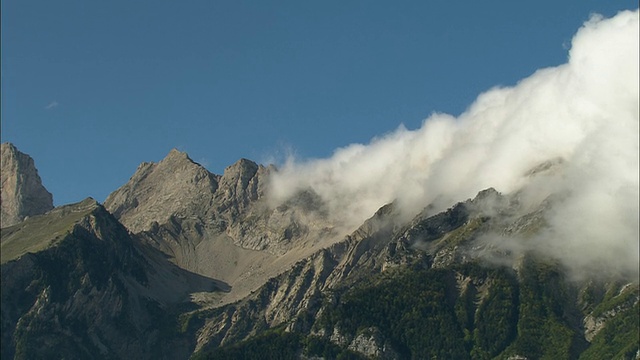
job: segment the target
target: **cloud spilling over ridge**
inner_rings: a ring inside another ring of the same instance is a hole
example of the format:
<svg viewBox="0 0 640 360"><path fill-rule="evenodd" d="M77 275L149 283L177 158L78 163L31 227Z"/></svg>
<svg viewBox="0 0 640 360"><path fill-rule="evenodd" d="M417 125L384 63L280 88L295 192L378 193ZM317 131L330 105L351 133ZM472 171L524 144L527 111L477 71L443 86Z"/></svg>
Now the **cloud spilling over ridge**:
<svg viewBox="0 0 640 360"><path fill-rule="evenodd" d="M639 75L638 70L639 16L637 11L623 11L609 20L595 15L575 34L566 64L539 70L513 87L492 89L480 95L467 111L456 118L445 114L433 114L417 130L408 130L401 126L394 132L373 140L367 145L355 144L338 149L331 158L299 162L290 159L273 178L271 193L275 202L283 201L299 190L312 188L326 201L335 219L348 228L357 226L383 205L396 200L410 217L428 204L434 204L441 210L475 195L481 190L491 187L508 194L526 188L532 207L553 193L563 198L549 212L549 231L537 243L542 250L561 255L576 267L587 267L594 262L612 265L637 274L639 227ZM562 169L544 178L525 176L529 170L547 160L563 158Z"/></svg>

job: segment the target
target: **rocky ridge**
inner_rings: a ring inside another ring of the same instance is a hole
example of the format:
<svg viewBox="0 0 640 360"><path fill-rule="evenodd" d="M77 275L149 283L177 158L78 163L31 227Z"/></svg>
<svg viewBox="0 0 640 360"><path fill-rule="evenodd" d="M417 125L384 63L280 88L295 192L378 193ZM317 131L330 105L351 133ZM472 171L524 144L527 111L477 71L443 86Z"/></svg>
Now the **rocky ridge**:
<svg viewBox="0 0 640 360"><path fill-rule="evenodd" d="M93 200L59 208L2 230L2 357L39 358L53 355L86 358L237 358L246 354L265 354L300 359L339 358L529 358L631 359L639 353L637 319L640 294L637 280L612 276L578 281L569 278L560 263L532 252L507 252L486 238L530 237L545 227L545 214L554 198L545 199L535 206L523 206L519 193L504 195L491 188L440 213L428 205L408 222L395 202L384 206L348 236L338 238L327 219L323 200L311 190L302 191L281 205L268 202L269 173L277 170L243 159L226 169L223 175L212 174L175 149L161 162L142 164L128 183L109 196L104 208ZM536 176L562 165L554 160L552 166L542 166L526 176Z"/></svg>
<svg viewBox="0 0 640 360"><path fill-rule="evenodd" d="M513 258L480 241L485 234L526 235L539 227L546 204L523 213L516 196L505 196L489 188L472 200L457 204L445 212L429 215L429 206L408 224L400 225L395 221L398 214L393 204L383 207L360 228L343 240L298 262L288 271L270 280L256 292L239 302L215 309L200 310L185 316L198 332L196 350L205 355L211 350L251 338L265 329L283 327L289 332L304 334L372 358L405 358L417 355L399 342L382 323L372 324L366 314L359 324L365 330L346 327L334 314L358 292L397 282L416 273L426 275L425 281L441 281L451 307L474 315L460 323L461 331L476 332L478 352L485 351L487 356L503 355L518 358L536 358L540 356L575 356L589 348L589 344L601 342L596 336L613 317L624 318L637 309L640 296L637 283L595 282L575 282L562 275L562 270L533 254L521 254ZM526 328L531 316L535 316L536 321L553 321L573 336L565 338L566 350L550 351L544 344L530 345L531 340L540 341L539 335L522 330L519 336L515 329ZM509 326L500 343L487 347L481 342L495 335L483 324L495 306L511 308ZM552 313L562 309L558 315L529 314L530 306L539 306ZM546 306L538 304L540 298L552 298ZM538 278L547 278L545 285L537 284ZM496 296L505 297L498 305ZM500 257L500 263L488 261ZM391 292L393 298L403 293ZM550 315L550 320L538 320ZM359 309L367 314L367 308Z"/></svg>
<svg viewBox="0 0 640 360"><path fill-rule="evenodd" d="M0 158L1 180L0 195L1 211L0 224L2 228L10 226L20 222L28 217L45 213L53 208L53 199L51 193L48 192L43 185L32 158L28 155L21 152L11 143L2 143L0 146Z"/></svg>
<svg viewBox="0 0 640 360"><path fill-rule="evenodd" d="M269 175L275 168L262 166L243 158L225 169L223 175L215 175L190 159L186 154L174 149L160 163L142 163L128 183L108 196L104 206L111 212L132 232L136 234L147 243L165 253L179 266L202 275L223 280L231 286L231 292L225 295L225 299L211 300L227 302L238 300L257 288L269 278L285 270L298 260L337 240L330 226L321 220L324 216L321 199L311 191L304 191L288 201L276 207L270 206L266 197Z"/></svg>

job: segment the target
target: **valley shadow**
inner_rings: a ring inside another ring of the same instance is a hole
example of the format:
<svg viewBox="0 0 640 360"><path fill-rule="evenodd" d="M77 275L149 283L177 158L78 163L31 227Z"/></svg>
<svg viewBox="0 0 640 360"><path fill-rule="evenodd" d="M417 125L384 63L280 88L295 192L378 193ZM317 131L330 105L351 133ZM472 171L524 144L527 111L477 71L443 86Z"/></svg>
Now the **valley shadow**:
<svg viewBox="0 0 640 360"><path fill-rule="evenodd" d="M177 265L171 261L171 257L162 251L142 242L138 242L137 246L139 250L147 259L147 260L154 269L154 273L149 276L167 276L168 273L175 280L181 281L184 286L181 290L187 293L206 292L218 292L229 293L233 287L224 281L193 272Z"/></svg>

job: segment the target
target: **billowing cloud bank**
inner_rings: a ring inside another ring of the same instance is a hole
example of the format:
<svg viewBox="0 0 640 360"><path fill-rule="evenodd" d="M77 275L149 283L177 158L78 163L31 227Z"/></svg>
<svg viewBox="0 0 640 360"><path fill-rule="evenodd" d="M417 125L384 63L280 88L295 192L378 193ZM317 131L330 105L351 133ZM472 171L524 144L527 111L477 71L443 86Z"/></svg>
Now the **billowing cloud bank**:
<svg viewBox="0 0 640 360"><path fill-rule="evenodd" d="M366 145L355 144L336 150L331 158L304 162L288 161L273 179L272 190L276 202L286 199L299 189L312 188L329 204L332 214L347 226L357 226L383 205L397 199L409 217L431 202L444 209L459 201L474 197L478 191L492 187L503 193L511 193L526 188L534 203L554 193L564 198L549 213L550 230L535 245L555 255L560 255L579 269L607 266L636 274L638 270L639 214L639 18L637 10L622 12L610 19L593 16L574 36L567 63L557 67L542 69L510 88L495 88L481 94L468 110L457 118L444 114L432 114L418 130L408 130L403 127ZM526 176L527 171L547 160L563 158L562 170L542 178Z"/></svg>

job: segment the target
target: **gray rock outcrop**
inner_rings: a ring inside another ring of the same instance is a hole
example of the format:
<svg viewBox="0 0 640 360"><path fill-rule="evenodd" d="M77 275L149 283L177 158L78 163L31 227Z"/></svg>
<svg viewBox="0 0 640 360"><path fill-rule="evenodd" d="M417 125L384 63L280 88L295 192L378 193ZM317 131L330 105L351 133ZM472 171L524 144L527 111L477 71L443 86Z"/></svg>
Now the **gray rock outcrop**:
<svg viewBox="0 0 640 360"><path fill-rule="evenodd" d="M217 190L219 178L209 172L204 168L190 159L187 154L174 149L160 163L142 163L131 178L129 182L108 196L105 202L105 207L115 216L131 231L135 233L145 230L149 230L154 222L161 223L167 222L172 216L182 218L204 216L208 210L205 206L211 204L213 193Z"/></svg>
<svg viewBox="0 0 640 360"><path fill-rule="evenodd" d="M146 242L166 254L178 266L202 275L221 279L232 286L232 291L226 295L226 301L235 301L256 289L268 279L284 271L299 260L339 239L324 219L326 215L322 199L310 190L303 191L282 204L270 204L266 199L269 177L276 168L263 166L246 159L241 159L225 169L222 175L213 174L199 164L195 163L184 153L174 149L159 163L143 163L127 183L110 195L105 202L105 207L133 233L137 234Z"/></svg>
<svg viewBox="0 0 640 360"><path fill-rule="evenodd" d="M33 160L30 156L21 152L12 143L4 143L0 145L1 168L1 201L1 216L0 227L4 228L18 223L24 220L26 217L43 214L53 208L53 201L52 194L48 192L43 185Z"/></svg>

